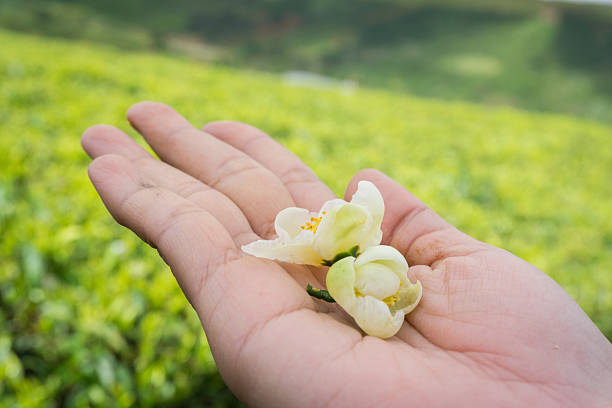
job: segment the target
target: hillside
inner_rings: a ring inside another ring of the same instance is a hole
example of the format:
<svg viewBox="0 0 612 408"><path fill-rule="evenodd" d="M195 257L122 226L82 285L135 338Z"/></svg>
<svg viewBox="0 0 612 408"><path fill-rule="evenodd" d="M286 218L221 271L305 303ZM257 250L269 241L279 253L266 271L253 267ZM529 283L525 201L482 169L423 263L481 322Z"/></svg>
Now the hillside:
<svg viewBox="0 0 612 408"><path fill-rule="evenodd" d="M79 144L79 136L86 127L101 122L115 124L135 135L124 119L126 108L139 100L159 100L174 106L197 125L216 119L238 119L261 127L303 158L340 195L352 174L363 167L377 167L401 182L451 222L475 237L507 249L541 268L566 288L604 332L612 339L612 184L608 181L612 170L612 128L593 122L514 110L435 101L366 90L313 89L284 84L280 76L220 68L154 54L126 52L98 45L52 40L0 31L0 280L0 406L25 406L98 405L188 406L198 399L216 407L237 404L222 386L198 322L171 275L154 250L141 243L108 216L85 175L88 161Z"/></svg>
<svg viewBox="0 0 612 408"><path fill-rule="evenodd" d="M163 1L159 0L104 1L92 0L1 0L0 5L0 28L41 35L104 43L128 49L182 55L218 64L240 67L246 66L270 72L306 71L358 82L362 86L452 101L466 101L495 106L507 106L539 112L559 113L612 123L612 7L526 0L495 2L482 0L365 0L357 3L332 0L310 2L254 0Z"/></svg>

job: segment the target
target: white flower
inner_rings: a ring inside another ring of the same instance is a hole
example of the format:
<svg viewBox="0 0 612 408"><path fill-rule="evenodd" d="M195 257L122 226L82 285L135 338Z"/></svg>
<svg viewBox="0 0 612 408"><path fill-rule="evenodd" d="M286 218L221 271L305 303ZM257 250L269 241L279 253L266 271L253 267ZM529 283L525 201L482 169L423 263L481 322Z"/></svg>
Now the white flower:
<svg viewBox="0 0 612 408"><path fill-rule="evenodd" d="M243 246L242 250L247 253L259 257L294 263L314 265L319 266L326 261L331 261L339 254L349 252L357 246L362 250L380 244L382 237L381 225L384 212L384 201L378 189L369 181L360 181L356 192L349 203L339 198L326 202L318 213L312 213L305 209L290 207L279 212L275 221L275 227L278 237L273 240L259 240Z"/></svg>
<svg viewBox="0 0 612 408"><path fill-rule="evenodd" d="M329 269L326 279L327 290L337 303L342 307L353 317L360 328L370 335L382 338L387 338L397 334L404 320L404 316L412 311L420 301L422 293L421 283L412 284L407 276L408 265L402 254L394 248L389 246L376 246L367 249L357 258L347 257L337 262Z"/></svg>

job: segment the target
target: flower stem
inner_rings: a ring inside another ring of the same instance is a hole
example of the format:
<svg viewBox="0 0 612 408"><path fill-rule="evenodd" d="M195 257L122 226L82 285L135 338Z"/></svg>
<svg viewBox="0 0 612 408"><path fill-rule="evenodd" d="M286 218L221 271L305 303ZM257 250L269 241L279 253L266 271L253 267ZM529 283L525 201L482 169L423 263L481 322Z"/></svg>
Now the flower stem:
<svg viewBox="0 0 612 408"><path fill-rule="evenodd" d="M339 253L331 260L323 260L322 265L325 266L331 266L335 263L345 258L350 256L355 257L357 257L359 253L359 246L357 245L345 252Z"/></svg>
<svg viewBox="0 0 612 408"><path fill-rule="evenodd" d="M311 296L315 298L323 300L330 303L335 303L335 301L331 296L327 290L323 290L315 288L314 288L309 284L308 283L307 289L307 293Z"/></svg>

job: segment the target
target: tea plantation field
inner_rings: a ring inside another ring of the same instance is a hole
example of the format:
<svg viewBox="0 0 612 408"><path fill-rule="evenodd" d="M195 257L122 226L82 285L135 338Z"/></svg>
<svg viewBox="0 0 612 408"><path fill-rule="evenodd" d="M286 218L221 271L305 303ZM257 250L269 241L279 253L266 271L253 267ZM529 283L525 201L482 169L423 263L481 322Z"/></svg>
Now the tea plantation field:
<svg viewBox="0 0 612 408"><path fill-rule="evenodd" d="M279 76L209 66L168 56L120 51L98 45L52 40L0 31L0 406L188 406L192 405L233 406L237 404L218 376L201 327L166 266L158 258L156 252L114 223L95 194L85 174L89 160L80 148L79 137L86 127L101 122L118 125L137 137L124 119L127 108L139 100L158 100L173 105L197 125L222 118L248 122L262 128L304 159L340 195L352 174L364 167L378 167L404 184L455 225L479 239L501 246L533 263L557 280L579 303L610 339L612 335L612 127L562 116L532 114L514 110L435 101L366 90L313 89L285 84Z"/></svg>

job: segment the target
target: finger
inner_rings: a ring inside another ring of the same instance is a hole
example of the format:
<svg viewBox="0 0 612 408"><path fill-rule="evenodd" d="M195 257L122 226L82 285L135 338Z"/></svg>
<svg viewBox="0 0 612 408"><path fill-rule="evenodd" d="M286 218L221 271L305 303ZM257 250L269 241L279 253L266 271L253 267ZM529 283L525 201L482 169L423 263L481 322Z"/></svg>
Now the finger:
<svg viewBox="0 0 612 408"><path fill-rule="evenodd" d="M319 367L331 357L346 353L362 338L358 331L314 311L313 302L303 289L276 263L240 255L226 231L210 214L181 197L141 179L136 169L126 158L115 155L105 155L98 158L90 165L89 174L97 190L113 217L158 248L169 264L179 283L199 314L216 361L228 382L248 400L253 402L272 394L280 386L281 390L292 390L295 381L316 376ZM296 365L299 378L284 375L287 362Z"/></svg>
<svg viewBox="0 0 612 408"><path fill-rule="evenodd" d="M194 178L171 166L154 158L125 133L114 127L106 125L98 125L90 128L83 133L82 142L84 149L94 158L104 154L118 154L130 160L136 167L140 175L151 181L157 186L173 192L185 198L206 210L218 220L226 229L238 246L260 239L252 230L244 215L240 210L231 200L221 193L207 186ZM294 265L286 268L288 272L304 288L308 283L321 285L324 281L325 271Z"/></svg>
<svg viewBox="0 0 612 408"><path fill-rule="evenodd" d="M259 235L270 239L274 234L274 219L280 210L294 205L293 199L280 180L270 171L240 151L212 136L196 129L184 118L168 106L158 103L144 102L134 105L128 112L128 119L164 161L198 179L229 197L244 213L253 229Z"/></svg>
<svg viewBox="0 0 612 408"><path fill-rule="evenodd" d="M136 165L138 171L157 186L171 191L189 200L212 214L225 228L239 246L259 239L250 227L244 215L232 201L219 192L203 184L194 178L154 158L143 148L125 133L114 127L106 125L96 125L86 130L82 137L82 145L86 152L93 158L108 154L115 154L123 156Z"/></svg>
<svg viewBox="0 0 612 408"><path fill-rule="evenodd" d="M129 160L119 155L104 155L94 160L89 167L89 175L95 187L111 215L121 224L131 229L142 239L158 249L166 261L171 265L179 283L190 300L194 300L209 270L214 270L229 262L239 259L240 255L230 236L220 223L209 213L187 200L171 192L154 185L151 181L143 178Z"/></svg>
<svg viewBox="0 0 612 408"><path fill-rule="evenodd" d="M278 176L292 196L297 206L317 212L322 206L324 202L335 198L335 194L320 180L310 168L295 155L262 131L244 123L229 121L219 121L208 123L202 130L229 144L248 155Z"/></svg>
<svg viewBox="0 0 612 408"><path fill-rule="evenodd" d="M411 265L431 265L440 260L452 256L462 255L485 248L486 245L472 238L458 230L445 221L415 196L389 177L375 169L368 169L360 172L350 181L344 197L349 198L355 193L359 180L368 180L375 184L382 194L385 204L385 214L382 225L383 235L383 242L394 247L404 254Z"/></svg>
<svg viewBox="0 0 612 408"><path fill-rule="evenodd" d="M112 216L121 224L131 229L142 239L158 249L164 258L177 274L177 279L190 299L194 299L194 290L204 285L202 280L207 278L202 273L213 267L219 267L229 262L238 261L242 256L226 230L210 213L172 192L158 186L148 179L127 159L121 156L110 154L95 159L89 167L90 178ZM280 268L273 262L267 262L266 267ZM307 292L300 288L300 297ZM249 257L252 261L256 258Z"/></svg>
<svg viewBox="0 0 612 408"><path fill-rule="evenodd" d="M121 130L113 126L102 124L89 127L83 134L81 138L81 145L86 152L92 159L107 154L117 154L125 157L131 160L136 160L142 158L152 157L146 150Z"/></svg>

